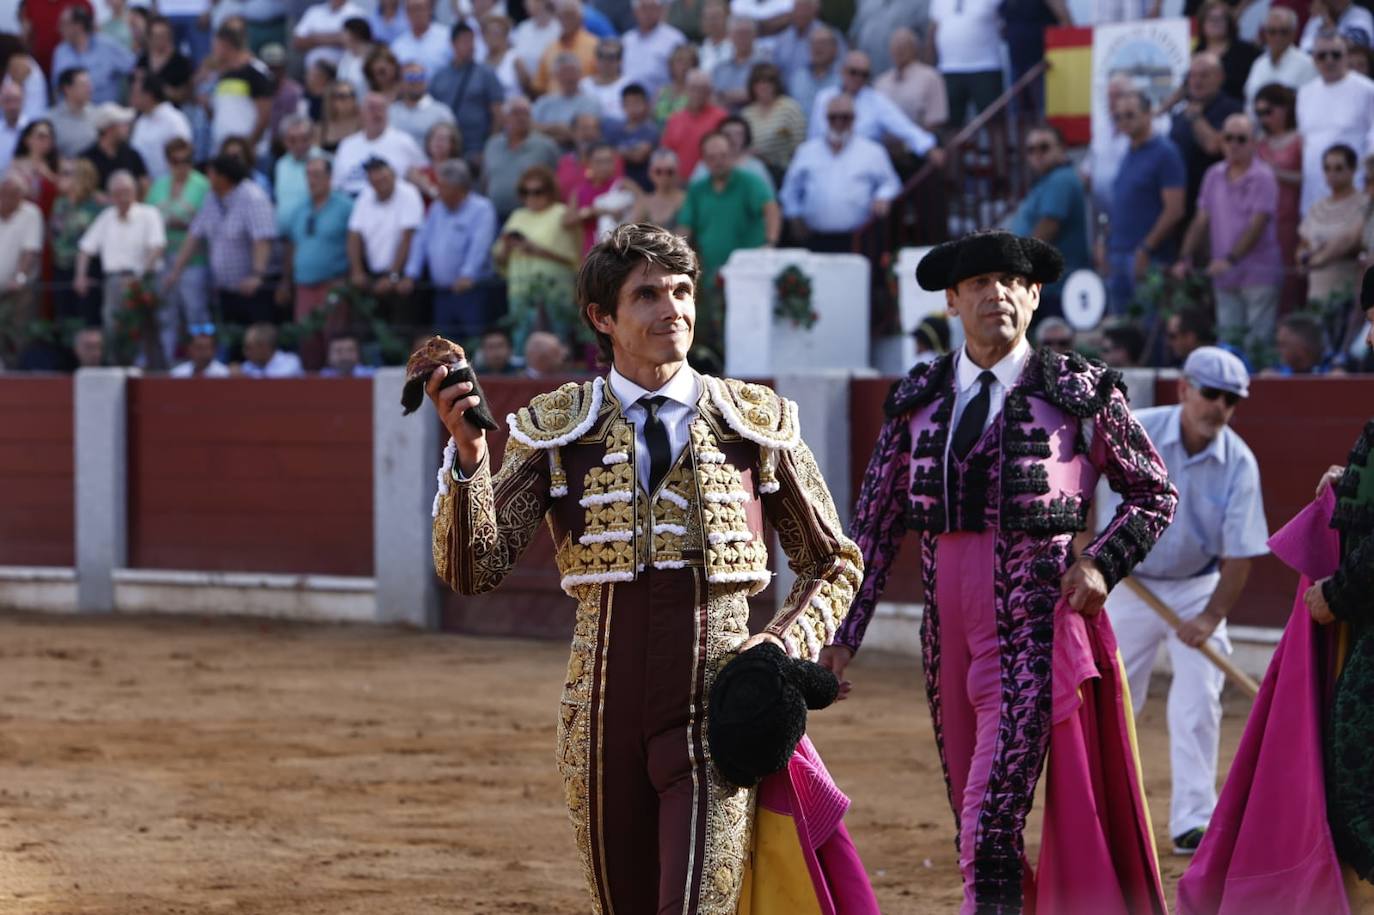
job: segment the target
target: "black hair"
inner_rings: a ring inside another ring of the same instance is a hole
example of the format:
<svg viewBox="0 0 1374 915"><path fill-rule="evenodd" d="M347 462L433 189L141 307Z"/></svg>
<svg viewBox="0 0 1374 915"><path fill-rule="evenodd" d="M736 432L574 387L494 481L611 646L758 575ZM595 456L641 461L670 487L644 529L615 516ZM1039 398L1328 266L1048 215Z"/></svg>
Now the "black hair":
<svg viewBox="0 0 1374 915"><path fill-rule="evenodd" d="M1116 325L1103 331L1103 337L1113 345L1124 350L1132 364L1138 364L1143 354L1147 342L1144 334L1139 327L1129 323Z"/></svg>
<svg viewBox="0 0 1374 915"><path fill-rule="evenodd" d="M576 282L576 302L582 319L595 335L601 358L609 364L613 353L610 338L596 328L591 319L590 310L594 306L602 316L615 317L621 288L632 273L647 264L656 265L671 273L688 275L695 287L699 276L699 263L695 253L683 237L669 230L647 223L620 225L604 240L592 248L583 260Z"/></svg>
<svg viewBox="0 0 1374 915"><path fill-rule="evenodd" d="M453 26L450 33L450 42L456 41L462 34L472 34L473 30L465 22L461 21Z"/></svg>
<svg viewBox="0 0 1374 915"><path fill-rule="evenodd" d="M60 92L70 87L75 81L78 76L89 71L85 67L75 66L62 70L57 79L57 86Z"/></svg>
<svg viewBox="0 0 1374 915"><path fill-rule="evenodd" d="M209 169L220 175L232 184L237 185L243 181L248 175L247 165L242 160L235 156L221 152L210 161Z"/></svg>

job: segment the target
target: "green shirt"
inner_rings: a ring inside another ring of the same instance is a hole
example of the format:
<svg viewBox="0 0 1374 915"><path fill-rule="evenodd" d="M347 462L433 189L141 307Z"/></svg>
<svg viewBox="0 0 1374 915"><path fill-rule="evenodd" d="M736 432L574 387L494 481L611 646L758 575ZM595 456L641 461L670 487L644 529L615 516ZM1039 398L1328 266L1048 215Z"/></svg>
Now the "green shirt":
<svg viewBox="0 0 1374 915"><path fill-rule="evenodd" d="M170 174L162 176L152 184L145 202L158 209L163 217L167 241L168 263L174 260L187 236L189 227L200 208L210 187L208 179L202 173L191 171L177 198L171 196L172 178ZM189 264L202 265L206 262L203 245Z"/></svg>
<svg viewBox="0 0 1374 915"><path fill-rule="evenodd" d="M773 191L758 177L736 168L732 171L723 188L718 191L709 176L691 183L678 217L679 226L689 229L701 258L703 275L712 277L736 249L762 247L766 240L763 212L766 204L774 200Z"/></svg>

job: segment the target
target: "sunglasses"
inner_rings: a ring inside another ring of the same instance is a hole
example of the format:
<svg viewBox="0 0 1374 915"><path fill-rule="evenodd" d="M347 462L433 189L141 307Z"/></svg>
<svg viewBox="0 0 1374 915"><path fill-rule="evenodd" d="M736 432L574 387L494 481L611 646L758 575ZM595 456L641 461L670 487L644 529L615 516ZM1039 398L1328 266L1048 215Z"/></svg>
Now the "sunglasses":
<svg viewBox="0 0 1374 915"><path fill-rule="evenodd" d="M547 193L546 188L542 187L522 187L518 189L518 196L523 197L542 196Z"/></svg>
<svg viewBox="0 0 1374 915"><path fill-rule="evenodd" d="M1026 154L1044 154L1052 151L1054 145L1049 142L1039 142L1041 143L1027 144L1025 147Z"/></svg>
<svg viewBox="0 0 1374 915"><path fill-rule="evenodd" d="M870 75L870 70L852 67L845 67L845 72L849 75L866 78Z"/></svg>
<svg viewBox="0 0 1374 915"><path fill-rule="evenodd" d="M1315 60L1321 61L1325 61L1329 60L1333 61L1342 59L1344 55L1344 51L1336 50L1325 50L1316 52L1312 55Z"/></svg>
<svg viewBox="0 0 1374 915"><path fill-rule="evenodd" d="M850 123L855 120L855 116L851 114L835 113L837 114L827 114L827 120L831 123Z"/></svg>
<svg viewBox="0 0 1374 915"><path fill-rule="evenodd" d="M1241 399L1240 395L1233 392L1209 386L1194 385L1200 395L1205 399L1209 401L1215 401L1219 398L1223 399L1228 407L1233 407L1237 405Z"/></svg>
<svg viewBox="0 0 1374 915"><path fill-rule="evenodd" d="M1245 145L1250 141L1250 137L1246 135L1236 134L1224 134L1223 137L1224 142L1235 145Z"/></svg>

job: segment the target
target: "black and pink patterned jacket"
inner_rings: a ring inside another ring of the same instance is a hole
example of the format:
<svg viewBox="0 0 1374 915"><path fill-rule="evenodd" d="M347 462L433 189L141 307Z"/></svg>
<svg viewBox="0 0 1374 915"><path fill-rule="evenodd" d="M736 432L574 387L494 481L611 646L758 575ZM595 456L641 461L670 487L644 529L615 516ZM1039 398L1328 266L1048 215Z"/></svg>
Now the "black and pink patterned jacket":
<svg viewBox="0 0 1374 915"><path fill-rule="evenodd" d="M886 417L864 478L850 532L865 558L865 580L833 642L857 650L907 530L933 536L952 531L996 530L1006 535L1039 538L1068 537L1085 529L1094 488L1103 474L1123 499L1115 517L1082 553L1098 562L1111 588L1142 560L1171 521L1178 498L1160 456L1129 411L1120 373L1075 354L1066 356L1044 349L1032 353L981 446L974 449L948 494L944 458L956 393L953 353L917 367L894 386L885 405Z"/></svg>

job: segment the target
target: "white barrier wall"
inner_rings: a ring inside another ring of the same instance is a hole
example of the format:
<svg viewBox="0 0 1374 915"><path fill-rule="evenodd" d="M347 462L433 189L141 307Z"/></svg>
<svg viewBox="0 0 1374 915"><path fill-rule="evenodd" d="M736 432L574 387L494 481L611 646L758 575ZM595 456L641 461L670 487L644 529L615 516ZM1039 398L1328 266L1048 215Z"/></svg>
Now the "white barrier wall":
<svg viewBox="0 0 1374 915"><path fill-rule="evenodd" d="M726 375L734 376L765 376L837 369L848 370L870 366L869 319L870 266L866 258L853 254L820 254L801 249L749 249L735 251L720 272L725 282ZM775 301L774 282L779 272L794 264L811 279L813 309L820 319L807 331L773 315Z"/></svg>

